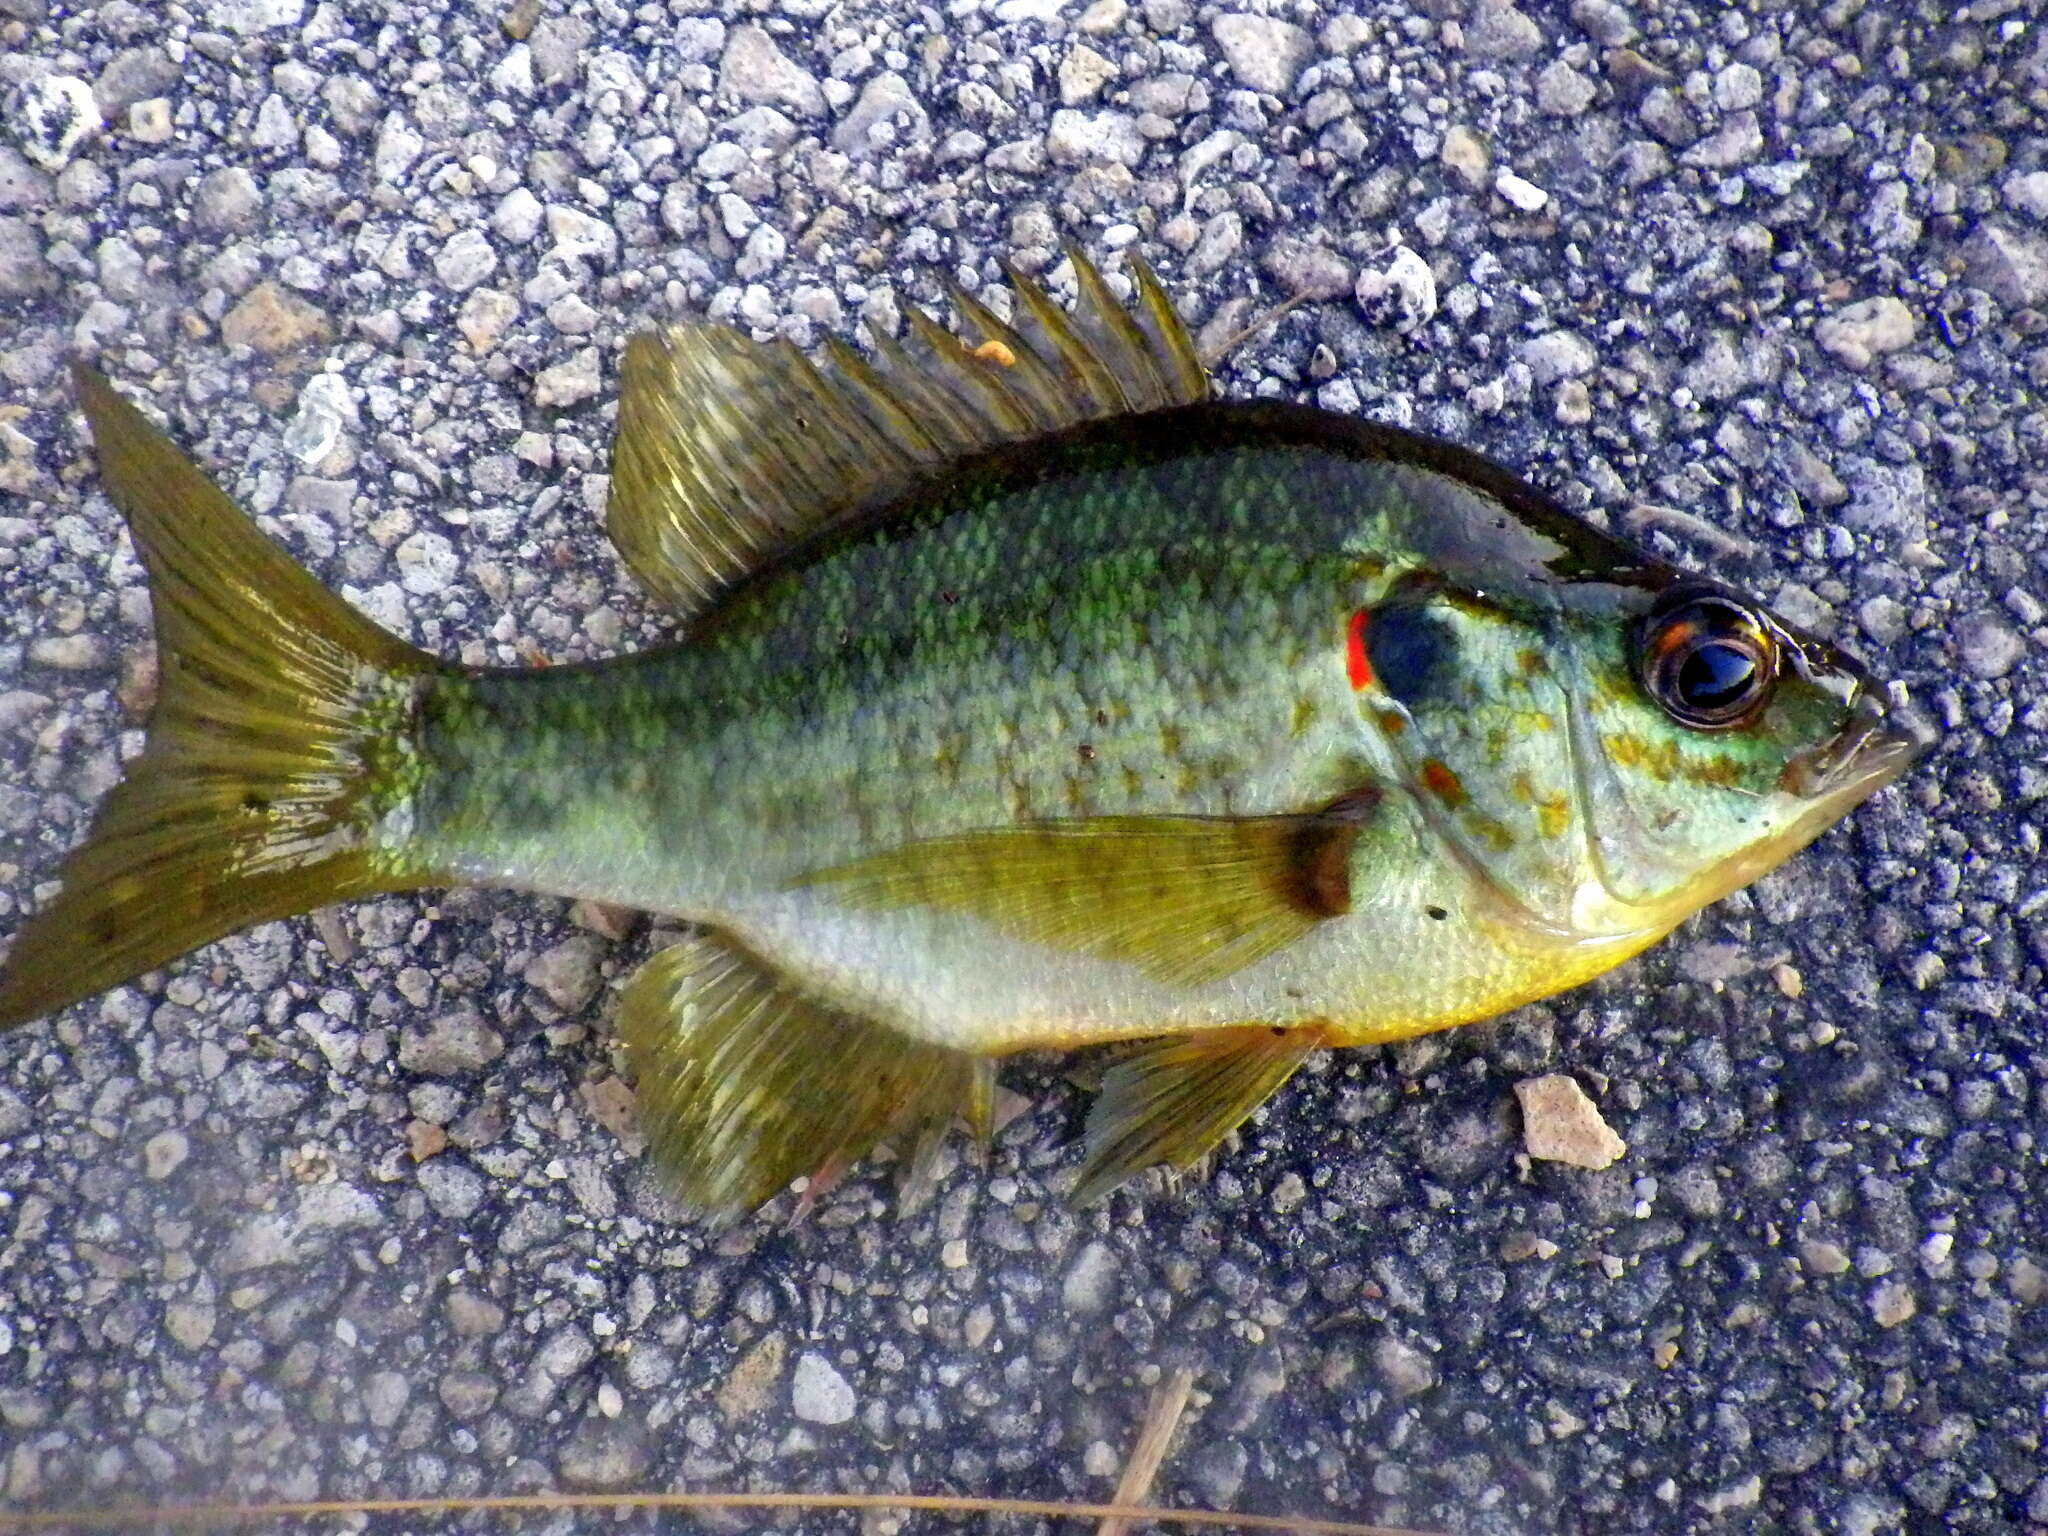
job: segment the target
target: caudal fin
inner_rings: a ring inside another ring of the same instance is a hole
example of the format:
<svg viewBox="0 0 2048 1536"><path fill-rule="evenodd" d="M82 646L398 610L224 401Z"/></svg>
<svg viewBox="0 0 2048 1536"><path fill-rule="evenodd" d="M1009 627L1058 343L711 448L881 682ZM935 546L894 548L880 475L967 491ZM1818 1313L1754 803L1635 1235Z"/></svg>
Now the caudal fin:
<svg viewBox="0 0 2048 1536"><path fill-rule="evenodd" d="M102 483L125 517L152 584L161 683L145 748L107 799L88 840L63 863L58 897L20 926L0 970L0 1029L26 1022L118 983L235 930L344 898L427 883L433 876L372 836L377 817L405 788L407 723L420 679L441 669L433 659L373 625L302 570L96 371L77 364L75 380L97 447Z"/></svg>

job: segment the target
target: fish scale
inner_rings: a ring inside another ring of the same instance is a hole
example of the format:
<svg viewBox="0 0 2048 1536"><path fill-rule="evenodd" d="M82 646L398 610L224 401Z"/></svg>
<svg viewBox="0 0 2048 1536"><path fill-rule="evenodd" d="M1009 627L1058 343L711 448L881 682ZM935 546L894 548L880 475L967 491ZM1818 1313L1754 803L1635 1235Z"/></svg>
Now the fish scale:
<svg viewBox="0 0 2048 1536"><path fill-rule="evenodd" d="M677 610L676 644L599 663L506 671L448 666L381 632L299 569L97 373L77 371L107 485L153 578L163 683L146 745L0 966L0 1027L23 1024L243 926L349 897L469 880L643 907L694 925L622 988L616 1014L654 1156L684 1198L715 1208L759 1204L801 1174L825 1184L886 1138L919 1170L956 1116L987 1135L995 1059L1025 1049L1135 1041L1103 1078L1074 1195L1090 1199L1156 1161L1183 1167L1212 1148L1320 1048L1394 1039L1483 1017L1598 974L1800 847L1904 769L1925 743L1851 660L1718 583L1681 573L1580 522L1509 472L1450 444L1293 405L1211 401L1190 341L1152 275L1134 262L1129 314L1077 251L1074 316L1017 278L1017 328L961 294L957 305L991 345L969 349L926 322L868 363L839 346L821 363L705 325L636 338L625 354L608 528L635 576Z"/></svg>
<svg viewBox="0 0 2048 1536"><path fill-rule="evenodd" d="M1273 761L1291 743L1294 700L1316 684L1300 677L1304 634L1326 633L1313 658L1322 674L1342 621L1344 560L1301 555L1339 542L1339 507L1270 518L1254 543L1241 491L1222 534L1181 555L1191 574L1159 580L1160 548L1201 504L1199 465L1119 477L1128 493L1115 497L1079 478L1103 472L1092 442L1081 470L944 508L915 544L887 524L739 593L689 644L618 670L434 683L467 701L423 737L424 774L436 789L413 809L413 834L430 859L461 869L488 867L519 884L698 917L739 896L773 891L793 875L911 841L1037 814L1227 814L1293 808L1326 786L1289 782ZM1068 599L1017 555L1072 526L1088 527ZM661 768L641 795L589 767L596 755L620 748ZM916 744L940 733L960 740L957 765L946 773ZM545 816L507 814L528 802L546 806Z"/></svg>

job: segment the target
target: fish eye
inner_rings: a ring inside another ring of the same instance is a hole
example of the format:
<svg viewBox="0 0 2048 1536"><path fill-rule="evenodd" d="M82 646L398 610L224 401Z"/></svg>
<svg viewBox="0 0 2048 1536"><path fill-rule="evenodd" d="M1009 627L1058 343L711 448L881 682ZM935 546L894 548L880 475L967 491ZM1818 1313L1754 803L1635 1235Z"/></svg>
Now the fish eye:
<svg viewBox="0 0 2048 1536"><path fill-rule="evenodd" d="M1764 619L1740 603L1719 593L1688 591L1667 600L1645 621L1639 659L1644 686L1662 709L1682 724L1698 730L1727 730L1750 722L1768 703L1778 678L1778 648Z"/></svg>

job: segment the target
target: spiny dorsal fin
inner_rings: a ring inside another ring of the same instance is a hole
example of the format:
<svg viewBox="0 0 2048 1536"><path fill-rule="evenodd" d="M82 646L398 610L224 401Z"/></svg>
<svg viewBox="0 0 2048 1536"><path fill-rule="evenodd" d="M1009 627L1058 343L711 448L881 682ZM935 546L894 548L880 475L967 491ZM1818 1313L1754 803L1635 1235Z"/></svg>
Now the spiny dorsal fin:
<svg viewBox="0 0 2048 1536"><path fill-rule="evenodd" d="M808 997L768 964L715 933L704 933L652 955L624 988L617 1026L630 1060L644 1129L660 1169L684 1201L713 1211L736 1212L759 1207L800 1175L811 1175L814 1193L889 1138L911 1159L909 1184L929 1180L929 1150L961 1112L978 1138L987 1139L992 1087L987 1061L905 1036L879 1022Z"/></svg>
<svg viewBox="0 0 2048 1536"><path fill-rule="evenodd" d="M1023 276L1011 272L1017 319L1009 324L954 285L948 295L980 341L966 344L916 309L909 314L912 348L881 338L869 363L842 342L830 343L819 367L786 342L759 344L727 327L698 324L638 335L625 352L607 527L622 556L642 584L687 617L770 554L860 508L893 498L960 457L1097 418L1200 401L1209 387L1193 343L1154 276L1133 251L1134 306L1119 306L1096 267L1069 244L1081 304L1070 316Z"/></svg>
<svg viewBox="0 0 2048 1536"><path fill-rule="evenodd" d="M808 875L798 883L824 889L847 905L878 911L923 907L966 913L1027 941L1132 964L1167 985L1198 986L1219 980L1300 939L1321 923L1352 909L1351 863L1359 835L1371 829L1380 796L1367 787L1316 813L1241 818L1105 817L992 828L920 841Z"/></svg>
<svg viewBox="0 0 2048 1536"><path fill-rule="evenodd" d="M1284 1084L1314 1051L1327 1043L1319 1028L1278 1028L1254 1025L1219 1029L1145 1042L1110 1069L1090 1112L1085 1133L1087 1156L1072 1201L1077 1206L1089 1204L1141 1171L1158 1163L1183 1170L1199 1160Z"/></svg>

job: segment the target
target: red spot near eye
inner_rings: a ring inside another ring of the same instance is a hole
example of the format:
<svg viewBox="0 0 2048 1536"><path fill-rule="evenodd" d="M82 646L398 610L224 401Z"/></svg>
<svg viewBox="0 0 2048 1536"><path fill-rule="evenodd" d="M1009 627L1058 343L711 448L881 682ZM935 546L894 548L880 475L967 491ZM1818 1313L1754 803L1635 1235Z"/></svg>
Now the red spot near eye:
<svg viewBox="0 0 2048 1536"><path fill-rule="evenodd" d="M1425 787L1448 807L1455 809L1463 805L1469 797L1458 775L1440 760L1431 757L1421 764L1421 776Z"/></svg>
<svg viewBox="0 0 2048 1536"><path fill-rule="evenodd" d="M1350 684L1356 690L1365 688L1373 681L1373 673L1365 643L1365 633L1369 611L1361 608L1350 617L1347 634L1347 667Z"/></svg>

